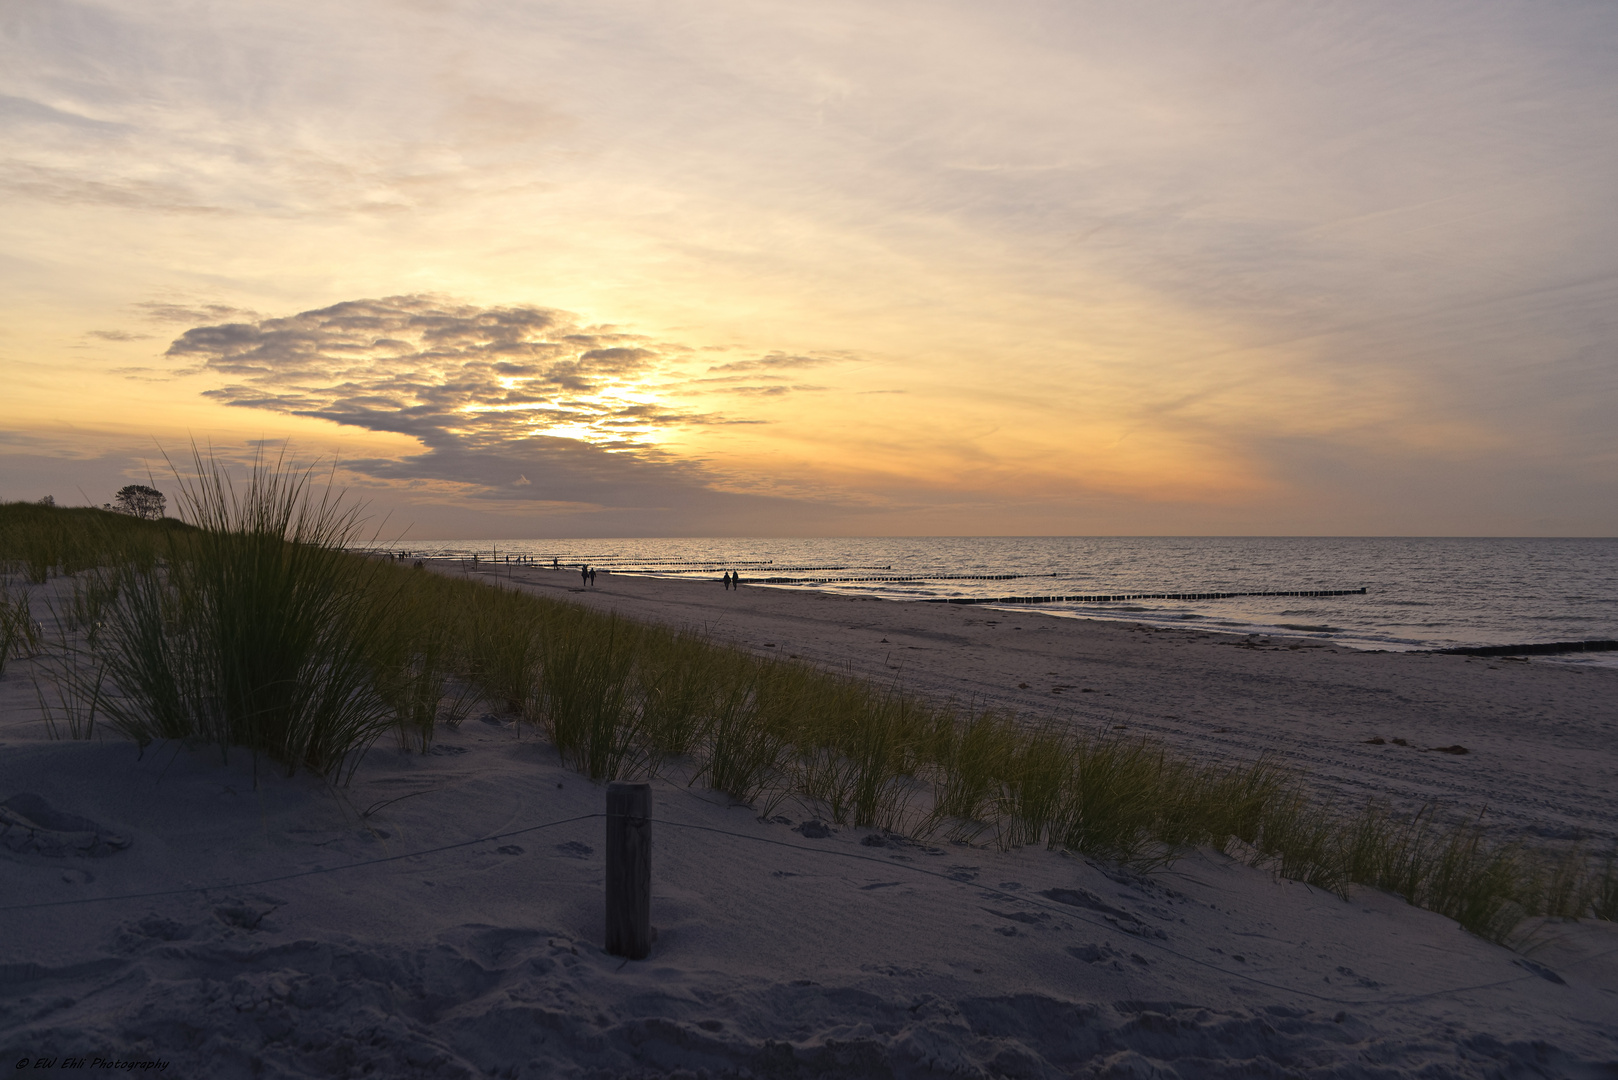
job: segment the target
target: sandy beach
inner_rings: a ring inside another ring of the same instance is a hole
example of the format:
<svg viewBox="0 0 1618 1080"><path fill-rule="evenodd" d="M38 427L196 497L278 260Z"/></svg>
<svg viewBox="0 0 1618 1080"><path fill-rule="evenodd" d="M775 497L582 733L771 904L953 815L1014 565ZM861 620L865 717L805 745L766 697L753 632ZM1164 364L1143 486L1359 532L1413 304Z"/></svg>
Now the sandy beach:
<svg viewBox="0 0 1618 1080"><path fill-rule="evenodd" d="M1189 751L1248 759L1272 753L1355 805L1373 794L1410 806L1433 799L1483 812L1501 828L1534 836L1618 838L1618 670L1561 663L1406 653L1372 653L1328 646L1305 636L1261 638L1043 615L1035 608L1013 613L945 604L901 603L756 587L727 592L721 584L600 575L594 588L580 589L577 572L503 569L487 575L641 620L695 626L760 654L796 655L818 666L1034 718L1157 737ZM1431 748L1466 746L1466 755L1432 752Z"/></svg>
<svg viewBox="0 0 1618 1080"><path fill-rule="evenodd" d="M602 948L602 788L565 769L547 743L494 712L477 712L424 756L378 742L346 790L180 747L47 740L26 663L0 679L0 864L0 1061L163 1061L166 1076L1305 1077L1598 1077L1618 1072L1618 926L1532 921L1502 947L1390 895L1361 888L1347 901L1202 850L1149 877L1049 851L914 842L861 829L805 826L814 809L786 802L771 820L673 776L654 783L654 951L640 963L607 955ZM1376 794L1407 806L1436 797L1527 838L1616 837L1618 671L1564 664L1349 652L1298 639L1254 639L977 609L608 576L582 591L576 573L499 570L501 580L634 618L704 628L716 638L949 699L1162 740L1185 751L1245 759L1273 753L1352 805Z"/></svg>

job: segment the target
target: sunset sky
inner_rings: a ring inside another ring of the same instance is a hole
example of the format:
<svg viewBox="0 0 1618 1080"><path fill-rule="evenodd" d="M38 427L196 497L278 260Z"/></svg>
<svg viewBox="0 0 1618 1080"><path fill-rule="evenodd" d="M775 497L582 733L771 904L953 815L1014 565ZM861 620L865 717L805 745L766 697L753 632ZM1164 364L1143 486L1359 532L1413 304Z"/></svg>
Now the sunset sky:
<svg viewBox="0 0 1618 1080"><path fill-rule="evenodd" d="M1618 3L1362 2L605 2L6 0L0 17L0 498L100 504L198 442L233 460L288 439L300 460L337 457L342 482L409 536L1240 534L1615 535L1618 523Z"/></svg>

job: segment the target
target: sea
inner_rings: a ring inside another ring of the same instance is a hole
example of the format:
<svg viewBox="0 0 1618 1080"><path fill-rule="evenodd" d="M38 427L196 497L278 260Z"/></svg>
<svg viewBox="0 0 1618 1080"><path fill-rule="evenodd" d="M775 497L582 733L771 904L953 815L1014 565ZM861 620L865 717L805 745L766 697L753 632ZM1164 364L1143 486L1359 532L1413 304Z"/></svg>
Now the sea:
<svg viewBox="0 0 1618 1080"><path fill-rule="evenodd" d="M734 570L748 586L789 590L815 590L904 601L977 600L985 608L1081 619L1127 620L1229 633L1307 637L1359 649L1401 651L1468 646L1618 639L1618 538L1016 537L780 538L686 538L440 541L405 540L393 547L414 556L596 568L607 573L711 581L717 590L721 573ZM1200 599L1088 599L1136 594L1290 593L1357 590L1365 592L1331 596L1248 595ZM1586 652L1542 658L1554 662L1618 667L1618 652ZM1033 604L996 602L1010 597L1076 597Z"/></svg>

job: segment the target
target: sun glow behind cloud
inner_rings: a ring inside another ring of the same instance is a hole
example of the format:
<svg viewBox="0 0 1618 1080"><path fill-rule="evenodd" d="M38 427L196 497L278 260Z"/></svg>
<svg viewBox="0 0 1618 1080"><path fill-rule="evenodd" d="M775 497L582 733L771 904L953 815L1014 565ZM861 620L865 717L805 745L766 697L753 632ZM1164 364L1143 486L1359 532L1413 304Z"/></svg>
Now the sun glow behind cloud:
<svg viewBox="0 0 1618 1080"><path fill-rule="evenodd" d="M566 313L534 307L481 308L416 295L345 303L288 317L189 329L168 348L166 356L232 380L204 395L226 404L416 435L435 430L469 438L569 438L611 451L646 450L675 426L726 423L723 417L678 408L669 401L669 389L681 385L682 346L660 345L609 327L583 325Z"/></svg>
<svg viewBox="0 0 1618 1080"><path fill-rule="evenodd" d="M1611 531L1618 528L1618 452L1609 418L1618 407L1618 226L1609 209L1618 160L1618 15L1609 5L1568 3L1262 4L727 4L317 5L289 0L209 7L64 1L15 4L0 15L1 192L14 209L3 228L7 428L47 458L70 423L103 440L140 425L171 440L187 432L355 439L357 477L450 520L567 506L573 531ZM443 339L408 320L436 311Z"/></svg>

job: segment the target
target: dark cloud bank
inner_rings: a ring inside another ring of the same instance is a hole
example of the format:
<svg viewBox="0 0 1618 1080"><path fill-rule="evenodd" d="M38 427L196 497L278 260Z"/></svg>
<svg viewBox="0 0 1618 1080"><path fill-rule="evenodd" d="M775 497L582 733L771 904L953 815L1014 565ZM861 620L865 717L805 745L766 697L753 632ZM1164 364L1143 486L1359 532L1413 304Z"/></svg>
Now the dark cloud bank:
<svg viewBox="0 0 1618 1080"><path fill-rule="evenodd" d="M419 439L425 452L398 458L345 461L352 471L385 483L451 483L473 498L515 504L572 504L622 531L635 522L655 531L744 529L786 513L801 524L812 505L801 500L725 492L702 462L676 458L637 438L649 424L662 427L746 423L750 421L603 394L623 379L676 380L675 364L691 351L598 326L586 326L565 312L530 306L482 308L419 295L347 302L285 318L200 326L187 331L167 349L168 356L229 378L230 382L205 394L230 406L315 418ZM709 367L703 382L781 378L827 360L773 355ZM738 394L777 392L778 384L728 386Z"/></svg>

